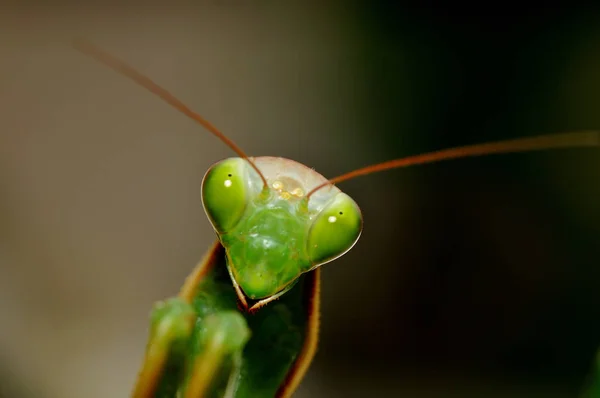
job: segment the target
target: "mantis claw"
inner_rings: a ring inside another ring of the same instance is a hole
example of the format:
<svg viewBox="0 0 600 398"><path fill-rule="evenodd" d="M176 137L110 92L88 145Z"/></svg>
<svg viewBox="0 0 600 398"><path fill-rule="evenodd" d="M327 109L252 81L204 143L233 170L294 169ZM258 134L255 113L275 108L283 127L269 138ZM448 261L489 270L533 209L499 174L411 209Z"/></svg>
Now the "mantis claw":
<svg viewBox="0 0 600 398"><path fill-rule="evenodd" d="M151 318L150 336L143 364L131 398L177 397L181 393L181 398L197 398L209 395L209 391L222 390L232 395L241 365L241 353L250 336L250 331L245 320L241 314L235 311L227 311L217 312L200 319L191 304L180 298L173 298L155 305Z"/></svg>
<svg viewBox="0 0 600 398"><path fill-rule="evenodd" d="M242 315L234 311L226 311L213 314L202 321L200 327L202 331L199 335L198 340L197 351L191 363L191 369L189 373L187 382L184 387L183 398L194 398L203 397L212 388L221 388L230 393L236 388L231 384L235 383L236 377L231 377L239 372L241 353L250 336L250 331L245 320ZM223 386L215 386L219 380L223 381Z"/></svg>
<svg viewBox="0 0 600 398"><path fill-rule="evenodd" d="M195 313L192 306L179 298L174 298L157 304L152 312L150 334L142 367L132 394L132 398L148 398L157 396L161 390L169 389L171 384L175 386L179 383L164 383L163 376L170 362L177 363L177 359L183 355L193 330L195 318ZM182 372L176 372L179 376Z"/></svg>

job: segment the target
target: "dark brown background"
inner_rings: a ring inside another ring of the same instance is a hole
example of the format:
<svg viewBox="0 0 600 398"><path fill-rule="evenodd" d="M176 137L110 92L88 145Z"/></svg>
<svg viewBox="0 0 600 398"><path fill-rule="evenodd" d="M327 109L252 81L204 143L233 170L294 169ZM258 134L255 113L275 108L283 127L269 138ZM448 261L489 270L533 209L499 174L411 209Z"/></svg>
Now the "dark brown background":
<svg viewBox="0 0 600 398"><path fill-rule="evenodd" d="M73 50L69 43L74 36L85 36L136 66L208 118L252 155L278 155L301 161L329 177L367 164L444 147L506 138L600 127L600 15L594 9L509 8L480 11L458 4L411 7L385 2L273 2L211 2L199 3L147 2L127 5L50 3L1 5L0 28L0 397L124 398L129 391L144 348L148 313L154 301L172 295L214 237L200 203L200 182L207 167L232 152L193 123L129 81ZM366 222L361 241L347 256L323 268L322 345L298 397L378 396L433 397L575 397L600 343L599 245L600 241L600 158L597 150L586 149L472 159L390 172L349 182L340 186L361 204Z"/></svg>

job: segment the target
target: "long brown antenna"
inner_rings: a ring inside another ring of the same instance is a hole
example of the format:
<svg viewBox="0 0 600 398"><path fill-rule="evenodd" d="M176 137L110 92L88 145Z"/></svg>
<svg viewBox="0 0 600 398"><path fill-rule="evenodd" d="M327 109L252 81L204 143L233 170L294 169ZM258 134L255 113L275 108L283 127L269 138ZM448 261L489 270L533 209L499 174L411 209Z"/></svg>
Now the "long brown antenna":
<svg viewBox="0 0 600 398"><path fill-rule="evenodd" d="M585 132L575 132L524 138L458 147L397 159L364 167L333 178L311 190L307 195L308 198L315 192L323 187L352 179L361 176L392 169L453 159L493 154L510 153L558 148L578 147L599 146L600 136L595 130Z"/></svg>
<svg viewBox="0 0 600 398"><path fill-rule="evenodd" d="M148 90L161 98L170 105L184 114L194 120L218 138L229 147L238 155L248 161L251 166L255 169L261 178L265 187L268 185L265 177L254 163L248 157L243 150L224 134L208 121L188 107L173 95L123 61L108 53L91 43L82 39L75 39L73 45L77 50L91 57L119 73L129 78Z"/></svg>

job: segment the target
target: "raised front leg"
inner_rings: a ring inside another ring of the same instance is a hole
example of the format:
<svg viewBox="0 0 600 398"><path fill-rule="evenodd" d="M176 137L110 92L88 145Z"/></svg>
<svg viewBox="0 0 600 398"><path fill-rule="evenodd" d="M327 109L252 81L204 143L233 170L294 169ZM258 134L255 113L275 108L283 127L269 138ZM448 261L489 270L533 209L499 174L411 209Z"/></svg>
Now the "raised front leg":
<svg viewBox="0 0 600 398"><path fill-rule="evenodd" d="M192 306L178 297L165 302L161 302L156 305L152 314L149 340L147 344L145 357L132 396L134 398L166 397L174 396L182 378L184 369L184 365L185 350L189 345L196 317Z"/></svg>
<svg viewBox="0 0 600 398"><path fill-rule="evenodd" d="M226 311L212 314L203 319L198 318L192 306L180 298L174 298L157 304L152 315L150 336L143 365L133 394L133 398L176 397L178 393L184 398L193 398L213 396L226 396L226 391L235 388L236 377L241 365L241 354L250 334L249 330L242 315L235 311Z"/></svg>
<svg viewBox="0 0 600 398"><path fill-rule="evenodd" d="M187 279L178 296L156 304L151 315L150 333L145 355L132 396L134 398L169 398L173 397L196 398L203 396L223 396L230 383L235 381L235 374L240 371L241 353L250 335L246 321L243 316L232 308L220 308L203 305L194 302L198 287L219 261L220 249L219 243L215 242Z"/></svg>
<svg viewBox="0 0 600 398"><path fill-rule="evenodd" d="M253 313L239 311L237 296L227 269L224 249L216 242L185 282L179 296L156 305L152 315L150 336L143 364L132 398L235 398L289 398L302 379L315 352L318 329L319 287L319 274L318 269L302 277L294 287L282 297Z"/></svg>
<svg viewBox="0 0 600 398"><path fill-rule="evenodd" d="M213 314L200 321L197 326L197 331L194 335L190 352L186 362L188 371L182 389L182 398L212 397L231 397L235 390L242 364L242 352L250 336L250 332L245 320L240 313L232 310Z"/></svg>

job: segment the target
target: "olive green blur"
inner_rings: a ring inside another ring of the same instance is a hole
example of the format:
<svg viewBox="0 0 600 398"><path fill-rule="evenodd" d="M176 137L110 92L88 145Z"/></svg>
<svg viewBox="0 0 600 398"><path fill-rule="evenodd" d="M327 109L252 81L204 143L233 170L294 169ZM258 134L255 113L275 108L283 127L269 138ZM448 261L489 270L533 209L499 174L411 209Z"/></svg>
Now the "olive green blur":
<svg viewBox="0 0 600 398"><path fill-rule="evenodd" d="M581 396L577 398L596 398L600 397L600 349L596 354L595 360L592 365L583 390Z"/></svg>

